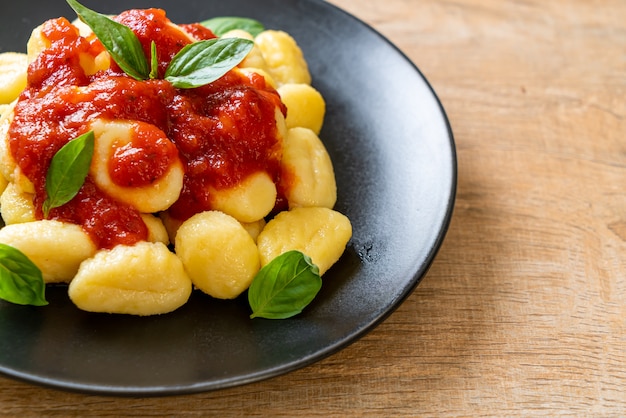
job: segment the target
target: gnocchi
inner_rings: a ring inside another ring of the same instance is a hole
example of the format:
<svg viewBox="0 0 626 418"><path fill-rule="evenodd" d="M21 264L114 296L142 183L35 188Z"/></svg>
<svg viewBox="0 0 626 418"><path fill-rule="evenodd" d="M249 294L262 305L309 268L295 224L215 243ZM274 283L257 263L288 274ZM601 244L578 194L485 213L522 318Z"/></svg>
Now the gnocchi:
<svg viewBox="0 0 626 418"><path fill-rule="evenodd" d="M115 198L133 206L143 213L151 213L167 209L171 204L177 200L183 185L183 167L176 151L165 172L157 178L151 178L147 184L133 185L120 184L112 178L111 159L117 154L129 154L134 157L131 161L131 172L126 171L124 177L127 178L131 175L141 176L146 175L153 176L152 165L144 166L137 158L149 161L148 155L152 152L159 156L152 148L163 147L175 148L162 131L138 121L129 122L125 121L105 121L98 119L90 124L95 136L95 147L90 172L98 186ZM150 132L145 141L138 141L138 136L146 131Z"/></svg>
<svg viewBox="0 0 626 418"><path fill-rule="evenodd" d="M175 88L163 75L168 62L164 59L148 81L124 75L85 22L59 19L43 23L32 31L26 54L0 53L0 210L6 226L0 230L0 242L21 250L41 270L46 283L67 283L70 300L80 309L93 312L147 316L169 313L185 304L195 289L217 299L235 299L247 290L261 268L286 251L295 249L307 254L324 274L341 256L352 234L349 218L332 209L338 199L332 161L320 137L326 110L324 98L311 84L311 76L302 51L291 34L267 29L255 36L241 30L230 31L223 38L244 38L254 42L248 54L222 77L200 88ZM62 146L85 132L93 132L93 149L86 177L72 198L43 214L43 202L49 198L47 171ZM183 45L214 36L207 29L173 24L160 9L123 12L113 18L124 25L127 19L148 19L159 30L135 33L142 41L154 41L160 57L173 56ZM55 73L58 61L74 66L61 77ZM73 37L73 47L55 48L60 37ZM27 78L27 71L41 70L37 77Z"/></svg>
<svg viewBox="0 0 626 418"><path fill-rule="evenodd" d="M263 218L269 214L273 208L275 204L277 193L276 187L272 179L264 172L258 172L253 174L232 188L226 189L219 189L213 190L212 196L214 208L232 216L241 222L255 222Z"/></svg>
<svg viewBox="0 0 626 418"><path fill-rule="evenodd" d="M82 310L93 312L128 314L144 316L171 312L186 303L191 294L192 284L179 258L175 255L162 243L141 242L132 246L119 245L111 250L100 250L92 257L83 262L69 286L68 293L71 300Z"/></svg>
<svg viewBox="0 0 626 418"><path fill-rule="evenodd" d="M0 104L8 104L15 100L26 86L27 78L27 69L28 59L26 54L11 52L0 53Z"/></svg>
<svg viewBox="0 0 626 418"><path fill-rule="evenodd" d="M270 73L279 85L290 83L299 83L310 84L312 80L309 71L308 66L304 58L302 51L292 36L283 31L267 30L258 35L255 39L255 43L261 51L268 69Z"/></svg>
<svg viewBox="0 0 626 418"><path fill-rule="evenodd" d="M221 299L231 299L236 297L249 287L252 280L260 268L259 253L256 245L247 230L235 219L230 216L218 211L208 211L195 215L183 223L177 232L175 244L176 251L195 286L209 295Z"/></svg>
<svg viewBox="0 0 626 418"><path fill-rule="evenodd" d="M15 183L8 183L4 191L0 196L0 206L2 214L2 218L7 226L8 225L17 223L32 222L36 220L35 209L33 202L33 195L21 192L20 191Z"/></svg>
<svg viewBox="0 0 626 418"><path fill-rule="evenodd" d="M96 251L96 247L89 237L80 226L68 223L51 220L39 220L31 222L12 224L0 229L0 242L16 248L23 252L41 270L45 283L55 283L70 282L76 274L82 262L93 256Z"/></svg>
<svg viewBox="0 0 626 418"><path fill-rule="evenodd" d="M148 236L147 241L152 242L160 242L166 245L170 243L169 235L166 228L164 224L160 218L151 214L142 214L141 217L143 221L146 225L148 229Z"/></svg>
<svg viewBox="0 0 626 418"><path fill-rule="evenodd" d="M329 156L322 142L312 130L304 128L291 128L284 143L283 157L281 162L285 180L289 184L285 187L289 208L300 207L313 207L317 206L331 208L335 206L337 195L333 166Z"/></svg>
<svg viewBox="0 0 626 418"><path fill-rule="evenodd" d="M300 84L290 83L281 85L277 88L282 100L288 108L288 113L286 119L286 124L287 128L302 127L310 129L318 136L322 127L325 114L325 102L321 94L309 84Z"/></svg>

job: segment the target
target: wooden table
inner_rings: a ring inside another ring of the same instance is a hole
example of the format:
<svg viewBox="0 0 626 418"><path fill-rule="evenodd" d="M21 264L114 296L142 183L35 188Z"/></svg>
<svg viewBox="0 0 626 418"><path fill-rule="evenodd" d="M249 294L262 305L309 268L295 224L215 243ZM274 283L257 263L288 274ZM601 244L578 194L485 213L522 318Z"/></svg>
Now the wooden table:
<svg viewBox="0 0 626 418"><path fill-rule="evenodd" d="M626 3L622 0L453 0L331 0L335 4L363 19L390 39L414 61L433 85L448 113L457 143L459 179L456 209L447 238L429 274L405 303L380 326L356 343L319 363L277 378L217 392L166 398L121 399L61 392L0 378L0 415L95 415L336 416L343 415L504 416L519 415L626 416Z"/></svg>

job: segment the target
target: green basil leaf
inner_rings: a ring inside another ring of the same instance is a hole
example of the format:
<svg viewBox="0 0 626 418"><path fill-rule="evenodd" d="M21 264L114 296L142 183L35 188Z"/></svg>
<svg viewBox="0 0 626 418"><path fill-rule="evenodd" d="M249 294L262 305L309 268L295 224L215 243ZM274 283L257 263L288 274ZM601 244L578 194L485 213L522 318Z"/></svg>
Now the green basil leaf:
<svg viewBox="0 0 626 418"><path fill-rule="evenodd" d="M126 26L114 21L108 17L92 10L82 5L75 0L66 0L69 5L77 14L80 19L89 26L111 56L121 69L130 76L138 80L144 80L148 78L150 70L141 44L134 32Z"/></svg>
<svg viewBox="0 0 626 418"><path fill-rule="evenodd" d="M83 184L88 173L94 151L94 145L95 139L93 131L89 131L64 145L53 157L47 172L45 188L47 193L47 197L43 204L44 217L47 217L50 209L61 206L68 202L76 195Z"/></svg>
<svg viewBox="0 0 626 418"><path fill-rule="evenodd" d="M149 78L152 79L156 79L158 75L158 61L157 48L156 44L153 40L151 43L151 69L149 74Z"/></svg>
<svg viewBox="0 0 626 418"><path fill-rule="evenodd" d="M218 79L240 63L254 46L252 41L240 38L217 38L198 42L187 45L173 57L165 73L165 79L178 88L194 88L208 84Z"/></svg>
<svg viewBox="0 0 626 418"><path fill-rule="evenodd" d="M288 318L300 313L315 297L321 288L322 282L318 268L309 257L298 251L289 251L277 257L261 269L252 282L248 290L248 300L253 312L249 318L261 317L269 319L281 319Z"/></svg>
<svg viewBox="0 0 626 418"><path fill-rule="evenodd" d="M255 38L260 33L265 30L263 24L256 20L248 18L230 16L226 17L217 17L203 21L200 24L208 28L218 37L232 30L238 29L243 30L249 33Z"/></svg>
<svg viewBox="0 0 626 418"><path fill-rule="evenodd" d="M0 243L0 298L9 302L22 305L28 305L43 306L48 304L45 298L45 284L40 270L27 256L17 249L8 245Z"/></svg>

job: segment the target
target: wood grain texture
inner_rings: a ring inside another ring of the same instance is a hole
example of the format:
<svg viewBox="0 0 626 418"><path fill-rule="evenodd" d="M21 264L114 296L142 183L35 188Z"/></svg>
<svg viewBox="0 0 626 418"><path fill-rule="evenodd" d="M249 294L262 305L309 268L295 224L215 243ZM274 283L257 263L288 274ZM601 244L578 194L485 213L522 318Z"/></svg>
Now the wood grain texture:
<svg viewBox="0 0 626 418"><path fill-rule="evenodd" d="M372 333L342 351L314 365L271 380L217 392L166 398L121 399L66 393L0 378L0 415L116 416L129 414L145 416L365 416L626 416L626 24L626 2L619 0L420 0L331 0L387 36L414 61L434 87L450 118L458 149L459 179L457 204L448 236L429 274L403 305Z"/></svg>

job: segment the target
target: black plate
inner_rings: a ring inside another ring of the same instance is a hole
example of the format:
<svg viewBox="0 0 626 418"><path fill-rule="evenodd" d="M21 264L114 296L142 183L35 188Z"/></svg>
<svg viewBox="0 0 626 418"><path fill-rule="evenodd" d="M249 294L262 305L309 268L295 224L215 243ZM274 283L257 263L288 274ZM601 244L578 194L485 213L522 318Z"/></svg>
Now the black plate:
<svg viewBox="0 0 626 418"><path fill-rule="evenodd" d="M410 294L425 274L443 240L452 213L456 184L456 162L454 142L445 113L426 80L412 63L389 42L361 21L325 2L313 0L189 0L83 0L84 5L105 13L116 13L129 8L163 7L174 22L187 23L218 16L236 15L260 19L268 28L285 30L294 36L303 50L317 88L327 100L327 115L321 136L334 163L339 194L336 210L345 213L353 222L353 236L343 257L324 277L323 290L302 315L286 320L250 320L246 299L219 301L195 293L188 304L172 314L146 318L84 313L73 307L63 287L48 290L49 306L43 308L25 307L0 302L0 373L10 377L60 389L111 395L160 395L190 393L229 387L276 376L315 362L347 346L379 324ZM62 0L11 1L1 7L0 51L23 51L31 30L45 19L59 16L76 17Z"/></svg>

